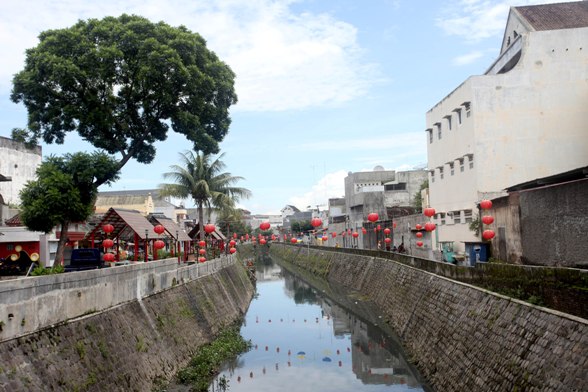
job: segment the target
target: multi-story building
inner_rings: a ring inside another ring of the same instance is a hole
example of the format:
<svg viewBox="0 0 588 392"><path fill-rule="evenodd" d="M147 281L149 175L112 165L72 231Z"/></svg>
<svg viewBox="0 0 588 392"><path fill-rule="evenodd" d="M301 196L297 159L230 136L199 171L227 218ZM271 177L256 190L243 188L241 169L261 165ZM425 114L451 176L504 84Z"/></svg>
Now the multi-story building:
<svg viewBox="0 0 588 392"><path fill-rule="evenodd" d="M458 251L463 251L465 242L480 240L469 227L478 215L478 204L482 199L505 195L504 189L512 185L582 167L588 165L588 109L588 2L580 2L511 7L499 56L484 75L471 76L426 113L430 200L430 206L436 209L436 221L438 229L434 238L436 242L453 241Z"/></svg>
<svg viewBox="0 0 588 392"><path fill-rule="evenodd" d="M396 171L386 170L380 166L376 166L373 171L349 173L345 180L345 207L348 218L346 228L356 231L363 227L369 213L377 213L381 220L388 220L388 210L412 206L416 195L420 193L421 186L427 179L427 170ZM360 237L358 246L362 248L363 237Z"/></svg>
<svg viewBox="0 0 588 392"><path fill-rule="evenodd" d="M25 144L5 137L0 137L0 153L2 157L0 164L0 201L4 204L20 204L20 192L24 187L26 183L36 178L36 171L42 160L42 150L40 146L31 148L27 148ZM6 219L11 217L2 215L2 218Z"/></svg>

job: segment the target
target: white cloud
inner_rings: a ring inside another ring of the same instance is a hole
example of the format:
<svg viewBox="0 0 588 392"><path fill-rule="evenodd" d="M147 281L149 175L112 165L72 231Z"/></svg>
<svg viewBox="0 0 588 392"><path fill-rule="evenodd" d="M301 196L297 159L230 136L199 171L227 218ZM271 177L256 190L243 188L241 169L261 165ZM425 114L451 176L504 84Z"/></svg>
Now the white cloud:
<svg viewBox="0 0 588 392"><path fill-rule="evenodd" d="M548 3L552 3L552 0L514 0L500 1L478 0L454 0L448 4L445 10L444 15L436 20L436 24L448 34L462 37L468 41L475 42L503 33L510 6L519 6Z"/></svg>
<svg viewBox="0 0 588 392"><path fill-rule="evenodd" d="M229 0L218 2L191 0L135 0L122 2L111 0L92 2L81 0L63 0L59 2L49 2L42 0L0 2L0 44L3 49L3 66L0 70L0 88L6 92L10 89L12 76L24 66L24 50L36 45L38 33L47 29L69 27L79 19L100 18L108 15L117 16L125 12L144 16L153 21L163 21L174 26L182 24L206 38L208 46L237 73L236 86L239 102L234 109L248 111L298 109L326 105L334 105L362 96L378 77L374 65L362 63L362 53L357 41L357 28L326 14L294 13L291 8L292 0Z"/></svg>
<svg viewBox="0 0 588 392"><path fill-rule="evenodd" d="M293 196L289 199L287 204L291 204L296 206L301 209L306 209L307 206L312 206L313 208L319 205L321 210L327 208L328 200L330 198L334 198L343 197L345 193L344 188L344 180L347 175L347 171L343 170L339 170L339 171L327 174L316 183L313 185L311 190L301 195Z"/></svg>
<svg viewBox="0 0 588 392"><path fill-rule="evenodd" d="M483 57L484 53L480 51L474 51L467 54L459 56L453 59L453 64L459 66L468 65Z"/></svg>

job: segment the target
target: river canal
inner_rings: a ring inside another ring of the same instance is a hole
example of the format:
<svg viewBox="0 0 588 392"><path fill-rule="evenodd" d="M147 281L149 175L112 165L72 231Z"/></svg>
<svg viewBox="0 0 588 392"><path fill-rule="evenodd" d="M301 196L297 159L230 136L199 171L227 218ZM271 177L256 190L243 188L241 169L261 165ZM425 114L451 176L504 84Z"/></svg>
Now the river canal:
<svg viewBox="0 0 588 392"><path fill-rule="evenodd" d="M264 264L257 264L257 294L250 305L241 332L243 337L251 341L253 346L251 350L225 365L209 389L216 392L224 389L218 385L227 384L230 392L297 391L343 392L348 391L432 391L414 368L408 363L391 331L385 332L378 324L379 317L364 300L349 293L338 295L334 298L328 298L323 290L314 288L301 279L270 260L266 260ZM328 292L333 292L330 286Z"/></svg>

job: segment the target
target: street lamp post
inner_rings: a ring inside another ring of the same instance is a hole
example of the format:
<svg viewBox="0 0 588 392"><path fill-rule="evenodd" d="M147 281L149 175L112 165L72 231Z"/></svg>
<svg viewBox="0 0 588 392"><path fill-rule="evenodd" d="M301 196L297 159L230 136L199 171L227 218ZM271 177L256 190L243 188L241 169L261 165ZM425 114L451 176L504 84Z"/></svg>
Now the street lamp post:
<svg viewBox="0 0 588 392"><path fill-rule="evenodd" d="M181 245L179 239L179 233L177 229L176 232L176 246L174 247L178 248L176 250L178 260L178 264L180 264L181 260L180 251L181 249Z"/></svg>

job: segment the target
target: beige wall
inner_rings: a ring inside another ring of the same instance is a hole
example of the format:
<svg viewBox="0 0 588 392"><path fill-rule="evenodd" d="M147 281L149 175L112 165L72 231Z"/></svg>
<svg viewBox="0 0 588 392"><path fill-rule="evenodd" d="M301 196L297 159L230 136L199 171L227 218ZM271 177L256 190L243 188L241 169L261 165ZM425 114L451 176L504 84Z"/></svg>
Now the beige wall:
<svg viewBox="0 0 588 392"><path fill-rule="evenodd" d="M434 183L429 173L430 205L439 212L468 209L477 212L476 203L484 198L503 195L506 187L588 165L588 62L588 51L586 47L588 28L534 32L523 36L522 55L517 65L506 74L472 76L428 112L426 116L427 129L432 129L434 143L430 143L427 131L428 161L430 173L434 170ZM465 223L455 227L439 226L439 240L471 241L476 239ZM471 116L465 117L463 102L471 102ZM462 125L457 124L456 108L462 108ZM442 123L442 137L439 141L436 122ZM460 171L458 158L464 157L464 172ZM448 162L454 162L455 173L451 177ZM447 115L452 115L452 130L448 129ZM469 167L469 153L473 158L473 168ZM440 179L439 167L443 167L444 179Z"/></svg>

